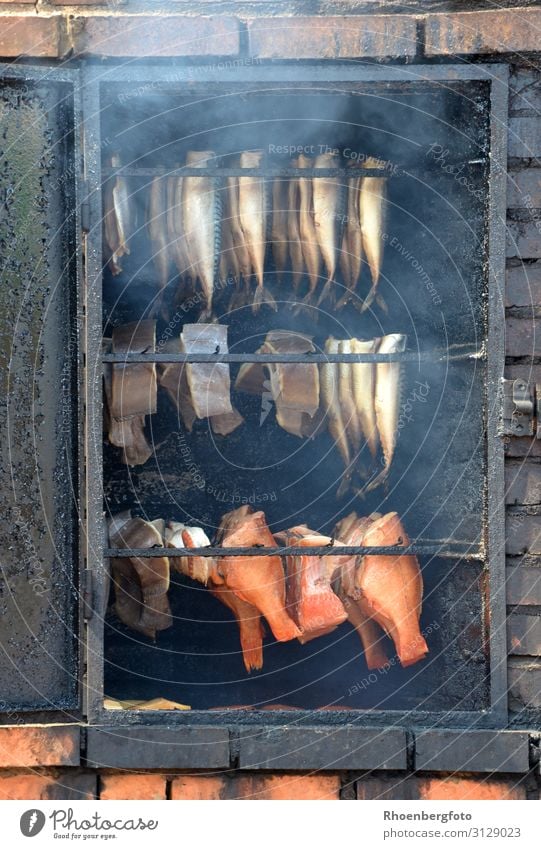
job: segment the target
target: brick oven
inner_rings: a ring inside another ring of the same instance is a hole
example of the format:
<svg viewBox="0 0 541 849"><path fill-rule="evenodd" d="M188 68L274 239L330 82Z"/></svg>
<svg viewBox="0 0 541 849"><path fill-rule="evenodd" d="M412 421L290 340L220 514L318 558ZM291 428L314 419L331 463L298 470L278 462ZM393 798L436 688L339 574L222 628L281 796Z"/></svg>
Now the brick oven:
<svg viewBox="0 0 541 849"><path fill-rule="evenodd" d="M201 16L201 4L49 2L1 4L0 35L2 385L0 695L0 798L290 798L396 799L539 798L541 697L538 397L541 171L540 73L535 32L541 21L538 3L495 11L480 3L450 4L328 3L323 10L295 0L278 17L272 4L228 3ZM242 232L250 271L243 271L236 233ZM268 601L278 580L283 601ZM251 227L260 220L261 236L250 242Z"/></svg>

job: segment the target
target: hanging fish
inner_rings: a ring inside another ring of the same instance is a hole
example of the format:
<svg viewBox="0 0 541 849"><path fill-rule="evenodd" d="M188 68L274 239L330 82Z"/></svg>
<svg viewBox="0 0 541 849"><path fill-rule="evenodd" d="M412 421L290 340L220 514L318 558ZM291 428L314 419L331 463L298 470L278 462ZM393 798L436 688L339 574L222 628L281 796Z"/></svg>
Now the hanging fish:
<svg viewBox="0 0 541 849"><path fill-rule="evenodd" d="M360 276L362 263L362 237L360 215L360 178L356 177L348 179L347 192L347 209L340 256L340 266L344 282L346 287L346 291L336 306L338 310L347 302L352 298Z"/></svg>
<svg viewBox="0 0 541 849"><path fill-rule="evenodd" d="M183 180L182 190L187 250L192 266L192 278L198 278L201 284L206 305L199 316L202 321L212 316L212 309L216 260L215 244L216 240L215 228L217 219L217 207L216 190L213 178L208 176L196 177L187 176ZM210 164L215 158L213 151L188 151L185 165L196 168L208 169Z"/></svg>
<svg viewBox="0 0 541 849"><path fill-rule="evenodd" d="M123 256L131 254L128 242L134 228L134 217L128 184L126 178L118 174L112 179L107 181L104 191L104 238L109 251L108 264L113 276L119 275L122 271L119 261ZM119 154L112 154L111 159L111 168L117 168L122 166Z"/></svg>
<svg viewBox="0 0 541 849"><path fill-rule="evenodd" d="M314 218L317 238L327 275L327 280L318 301L318 305L328 298L331 292L335 277L338 249L338 224L341 211L341 182L339 177L314 178L312 179L313 187L313 196ZM338 168L338 155L334 153L317 155L314 164L314 168Z"/></svg>
<svg viewBox="0 0 541 849"><path fill-rule="evenodd" d="M360 195L360 214L363 250L370 269L372 284L369 294L365 300L361 311L365 311L371 306L377 295L377 288L383 263L384 245L384 234L387 205L387 182L385 178L373 177L364 177L361 182ZM366 161L366 167L382 169L386 166L383 162L375 158L369 157Z"/></svg>
<svg viewBox="0 0 541 849"><path fill-rule="evenodd" d="M272 250L273 256L278 282L280 282L288 264L289 249L288 238L288 181L280 179L273 180L272 199L272 226L271 230Z"/></svg>
<svg viewBox="0 0 541 849"><path fill-rule="evenodd" d="M257 285L252 308L255 314L264 302L276 311L278 307L273 297L264 286L264 268L267 228L267 212L266 189L264 179L257 177L239 177L239 205L240 221L254 274L256 278ZM246 151L240 155L240 164L242 168L259 168L263 157L263 151Z"/></svg>
<svg viewBox="0 0 541 849"><path fill-rule="evenodd" d="M397 438L401 391L402 366L400 362L389 361L376 363L376 380L374 402L378 432L382 448L384 460L384 467L378 475L367 483L361 492L365 493L371 491L382 484L388 476L394 454ZM399 353L405 350L407 336L403 334L390 334L382 338L376 353L387 354Z"/></svg>
<svg viewBox="0 0 541 849"><path fill-rule="evenodd" d="M301 303L308 304L312 303L318 283L321 259L320 249L314 216L313 190L313 181L309 178L301 178L298 180L300 205L299 210L299 230L304 266L309 279L309 292ZM297 160L299 168L312 168L313 160L301 154Z"/></svg>

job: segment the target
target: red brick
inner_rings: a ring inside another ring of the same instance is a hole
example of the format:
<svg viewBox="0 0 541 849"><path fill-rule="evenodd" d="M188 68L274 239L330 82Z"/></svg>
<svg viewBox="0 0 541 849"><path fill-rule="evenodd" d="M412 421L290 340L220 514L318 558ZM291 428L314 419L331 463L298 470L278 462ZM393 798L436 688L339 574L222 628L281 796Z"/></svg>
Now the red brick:
<svg viewBox="0 0 541 849"><path fill-rule="evenodd" d="M74 773L70 771L54 773L21 772L8 771L0 773L0 800L16 800L93 800L96 796L96 790L97 780L96 776L89 773Z"/></svg>
<svg viewBox="0 0 541 849"><path fill-rule="evenodd" d="M382 801L391 800L415 800L419 798L418 779L414 777L408 777L404 775L396 776L368 776L356 782L356 798L359 800L378 800Z"/></svg>
<svg viewBox="0 0 541 849"><path fill-rule="evenodd" d="M225 797L225 779L220 776L198 776L190 775L174 778L172 782L171 797L174 800L219 800Z"/></svg>
<svg viewBox="0 0 541 849"><path fill-rule="evenodd" d="M488 800L510 799L526 800L525 788L517 783L517 779L503 780L498 780L471 778L447 777L421 778L419 782L419 798L429 800L453 801L468 800Z"/></svg>
<svg viewBox="0 0 541 849"><path fill-rule="evenodd" d="M508 682L510 695L509 699L511 710L519 710L526 708L541 708L541 661L536 661L514 658L508 662Z"/></svg>
<svg viewBox="0 0 541 849"><path fill-rule="evenodd" d="M506 320L506 352L508 356L518 357L521 356L541 356L541 320L525 318L518 318L510 316Z"/></svg>
<svg viewBox="0 0 541 849"><path fill-rule="evenodd" d="M79 17L74 19L75 44L74 48L75 54L90 54L115 57L142 56L226 56L237 55L239 51L239 24L236 19L228 17L211 18L206 17L169 16L165 17L124 15L115 17Z"/></svg>
<svg viewBox="0 0 541 849"><path fill-rule="evenodd" d="M299 59L322 58L345 58L401 56L414 56L417 48L417 37L416 18L406 15L367 15L359 16L272 18L254 19L248 22L250 56L261 58L292 58Z"/></svg>
<svg viewBox="0 0 541 849"><path fill-rule="evenodd" d="M339 799L340 780L338 775L309 775L293 774L281 775L277 774L272 776L260 775L222 776L186 776L175 778L172 783L172 799L209 800L230 799L257 800L324 800Z"/></svg>
<svg viewBox="0 0 541 849"><path fill-rule="evenodd" d="M58 18L53 17L49 18L28 17L20 16L6 16L0 15L0 58L13 58L21 55L44 58L57 57L59 50L59 25Z"/></svg>
<svg viewBox="0 0 541 849"><path fill-rule="evenodd" d="M538 51L541 28L541 9L514 8L503 11L492 10L471 12L457 12L450 14L432 14L427 16L425 23L425 48L427 55L482 54L490 53Z"/></svg>
<svg viewBox="0 0 541 849"><path fill-rule="evenodd" d="M23 767L63 765L68 766L77 766L80 761L79 753L80 731L78 726L61 727L18 726L16 727L0 727L0 767Z"/></svg>
<svg viewBox="0 0 541 849"><path fill-rule="evenodd" d="M101 776L100 793L100 800L164 800L166 796L166 781L165 776L156 774L115 774Z"/></svg>
<svg viewBox="0 0 541 849"><path fill-rule="evenodd" d="M541 305L541 262L534 262L508 268L506 272L506 306L537 306Z"/></svg>

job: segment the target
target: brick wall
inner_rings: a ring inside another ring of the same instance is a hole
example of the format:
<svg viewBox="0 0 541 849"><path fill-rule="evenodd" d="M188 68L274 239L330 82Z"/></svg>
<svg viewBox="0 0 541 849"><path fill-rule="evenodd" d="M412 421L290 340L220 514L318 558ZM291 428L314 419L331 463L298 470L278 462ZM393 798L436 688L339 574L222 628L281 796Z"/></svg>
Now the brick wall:
<svg viewBox="0 0 541 849"><path fill-rule="evenodd" d="M408 61L445 60L458 56L465 61L506 61L512 65L509 140L508 230L506 300L507 377L522 376L541 383L541 75L539 55L540 3L507 2L514 12L476 8L487 4L466 1L456 13L456 3L439 3L437 13L425 13L428 4L412 0L407 4L332 0L318 4L320 15L309 17L310 1L296 0L274 4L265 1L238 3L124 0L21 0L17 3L0 0L0 57L66 58L90 55L119 58L137 56L178 57L219 56L267 59L291 58L320 59L353 58ZM78 749L69 736L59 742L30 730L15 729L19 735L0 755L0 798L74 799L79 798L150 798L154 799L219 798L388 799L539 798L539 787L533 774L486 776L375 773L363 775L254 774L229 772L217 775L108 772L85 769ZM507 571L510 707L515 713L541 710L541 440L511 439L506 447Z"/></svg>

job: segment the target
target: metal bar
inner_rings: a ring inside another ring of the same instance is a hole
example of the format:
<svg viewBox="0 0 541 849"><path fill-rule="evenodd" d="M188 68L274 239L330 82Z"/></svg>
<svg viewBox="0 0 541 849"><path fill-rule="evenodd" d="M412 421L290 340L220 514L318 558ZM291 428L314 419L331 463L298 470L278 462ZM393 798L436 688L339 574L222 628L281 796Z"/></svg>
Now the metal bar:
<svg viewBox="0 0 541 849"><path fill-rule="evenodd" d="M407 168L393 164L388 168L315 168L305 169L289 167L270 167L252 168L230 167L210 167L206 168L186 167L175 168L159 167L135 167L103 168L102 173L104 178L120 176L126 177L149 178L158 176L167 177L175 176L182 177L202 177L225 178L231 177L278 178L341 178L345 180L356 177L370 177L385 178L410 177L423 178L441 175L441 169L431 168ZM477 159L466 164L473 165L486 165L489 160ZM455 164L462 167L464 163Z"/></svg>
<svg viewBox="0 0 541 849"><path fill-rule="evenodd" d="M499 433L501 409L501 391L505 362L505 299L507 130L508 120L508 66L494 65L492 74L490 92L490 154L488 228L488 350L486 400L487 466L486 506L487 520L486 543L489 572L488 608L486 612L490 643L490 681L492 710L505 722L507 718L507 645L506 622L504 448Z"/></svg>
<svg viewBox="0 0 541 849"><path fill-rule="evenodd" d="M103 612L106 602L108 573L101 553L105 531L103 522L102 375L101 353L102 325L102 241L101 154L100 99L99 86L83 66L81 73L85 178L89 189L90 230L86 236L85 265L86 276L84 293L86 310L85 339L85 355L86 369L84 389L86 410L86 427L85 442L87 477L86 482L86 508L84 520L85 542L87 567L94 572L94 604L97 613L87 622L86 641L86 712L91 722L98 716L103 704L104 656Z"/></svg>
<svg viewBox="0 0 541 849"><path fill-rule="evenodd" d="M483 553L479 550L471 551L472 546L465 546L465 550L443 552L443 544L430 545L426 544L411 544L404 546L332 546L296 546L270 547L259 546L247 547L226 547L214 546L187 548L160 547L146 548L105 548L104 557L127 558L179 557L186 556L221 557L286 556L346 556L369 555L434 555L458 558L466 557L476 560L483 560Z"/></svg>
<svg viewBox="0 0 541 849"><path fill-rule="evenodd" d="M294 60L275 63L248 62L241 59L236 65L234 61L199 65L192 60L188 64L162 65L158 64L138 65L131 62L122 65L105 67L97 61L89 64L96 73L96 79L102 82L127 83L129 93L133 92L134 83L141 82L171 83L175 93L179 94L179 86L186 84L190 93L202 87L207 91L208 83L217 83L223 88L224 83L266 83L288 83L293 90L307 85L313 88L337 90L337 86L373 83L411 83L413 88L422 83L449 83L474 80L492 80L494 64L448 64L443 65L415 64L398 66L355 63L347 64L335 64L324 61L317 63Z"/></svg>
<svg viewBox="0 0 541 849"><path fill-rule="evenodd" d="M391 169L379 168L315 168L305 169L289 167L277 167L265 166L257 168L227 167L181 167L175 168L159 167L120 167L116 168L108 167L102 170L103 176L152 177L156 176L203 177L225 178L230 177L267 177L271 178L288 177L320 178L341 177L345 178L358 177L383 177L396 176L396 166L392 165Z"/></svg>
<svg viewBox="0 0 541 849"><path fill-rule="evenodd" d="M485 358L485 353L482 349L456 354L447 354L443 352L418 352L408 351L400 353L364 354L218 354L193 353L189 354L163 353L135 353L103 354L102 361L112 363L142 363L146 362L165 363L301 363L309 364L320 363L342 363L346 362L357 363L401 362L436 361L479 360Z"/></svg>

